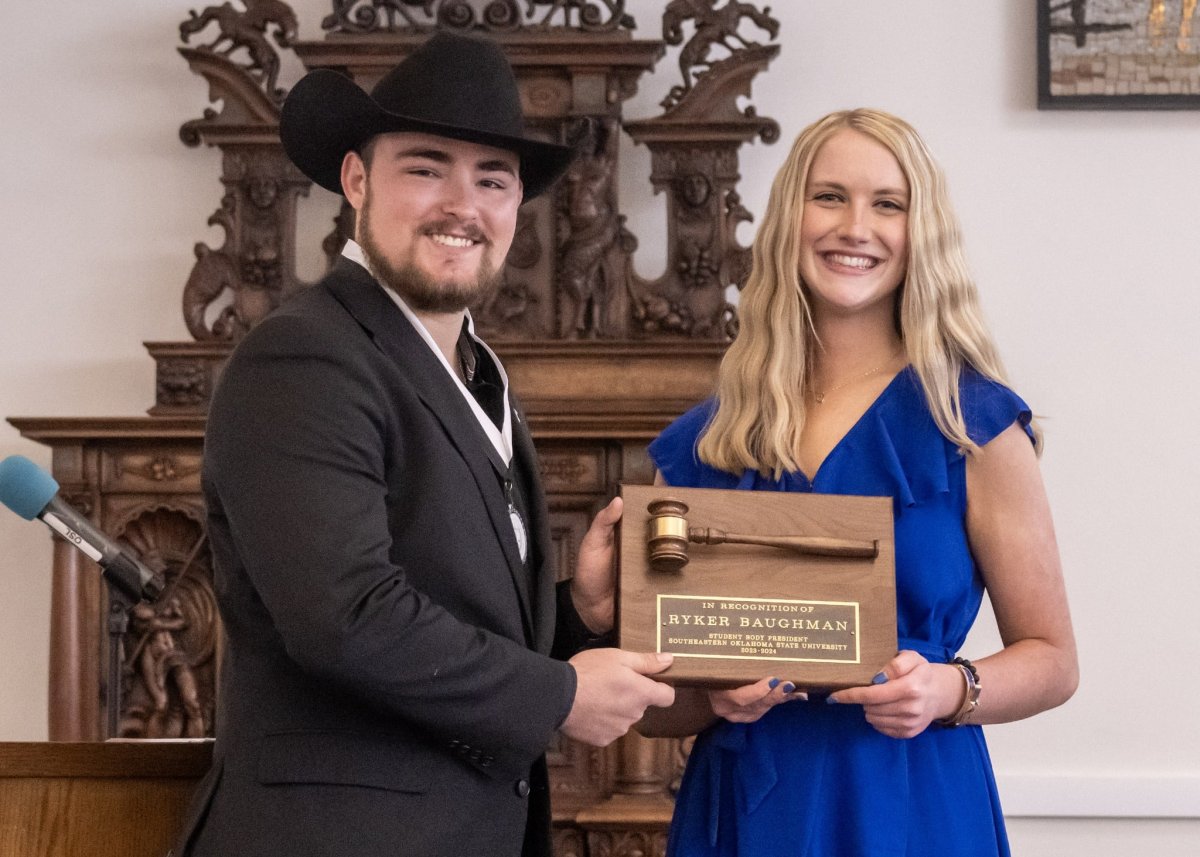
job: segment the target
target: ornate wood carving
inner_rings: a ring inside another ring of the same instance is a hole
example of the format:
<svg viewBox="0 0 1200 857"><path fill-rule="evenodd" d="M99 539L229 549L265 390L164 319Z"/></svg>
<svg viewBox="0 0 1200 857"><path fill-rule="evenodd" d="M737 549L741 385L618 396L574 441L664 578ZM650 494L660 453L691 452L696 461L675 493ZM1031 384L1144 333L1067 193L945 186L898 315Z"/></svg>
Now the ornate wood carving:
<svg viewBox="0 0 1200 857"><path fill-rule="evenodd" d="M770 144L780 134L776 121L759 117L752 106L739 111L737 98L749 96L752 80L778 53L778 45L762 46L735 35L742 17L748 17L775 38L779 23L749 4L730 2L719 8L710 0L671 0L664 15L664 40L675 45L683 41L684 24L693 23L696 31L681 50L680 65L684 83L673 88L663 103L665 111L659 118L625 123L625 129L636 142L647 144L652 156L651 184L668 198L668 271L655 282L634 281L634 315L650 335L682 334L693 338L727 340L736 334L736 312L724 297L729 285L741 288L750 270L749 250L735 239L739 223L753 219L736 192L739 147L757 137ZM719 44L731 51L724 59L710 59L711 48Z"/></svg>
<svg viewBox="0 0 1200 857"><path fill-rule="evenodd" d="M142 603L134 606L124 645L124 655L120 733L122 737L148 738L192 738L213 736L220 627L211 580L211 562L203 534L202 518L163 508L144 511L117 532L137 551L143 562L165 576L167 587L155 604Z"/></svg>
<svg viewBox="0 0 1200 857"><path fill-rule="evenodd" d="M729 0L722 6L703 0L670 0L663 14L663 39L669 44L682 46L678 59L683 82L672 90L662 104L667 108L674 107L691 88L696 69L702 67L711 71L714 63L711 56L713 47L720 46L734 55L743 50L760 46L738 34L743 18L748 18L773 39L778 36L779 22L769 15L769 8L761 11L751 4ZM683 24L689 21L694 25L694 34L685 42Z"/></svg>
<svg viewBox="0 0 1200 857"><path fill-rule="evenodd" d="M243 48L250 59L244 69L258 78L265 93L275 101L281 101L286 92L276 87L280 66L279 54L266 37L268 27L273 27L274 40L281 47L287 47L297 36L298 20L289 5L279 0L243 0L244 10L239 11L229 2L205 8L201 13L190 11L189 18L180 24L181 39L186 43L192 36L208 28L210 23L217 22L218 31L214 41L203 49L209 52L226 57Z"/></svg>
<svg viewBox="0 0 1200 857"><path fill-rule="evenodd" d="M779 22L750 3L711 0L670 0L663 9L663 41L635 41L624 0L360 0L336 0L322 23L324 41L296 42L296 15L280 0L245 1L241 10L228 3L191 13L180 29L183 41L208 34L209 44L179 48L193 71L207 79L212 100L222 105L183 125L181 136L188 145L210 144L222 148L224 196L208 223L221 226L226 238L219 248L196 244L197 260L183 292L184 319L195 342L214 346L206 355L157 344L158 386L154 413L203 413L228 348L290 293L306 285L295 276L296 200L310 185L286 160L277 138L278 110L285 92L278 87L279 49L293 49L306 66L339 69L368 86L437 27L484 32L503 42L516 69L524 106L537 133L575 145L581 156L552 196L526 206L498 289L474 310L479 330L491 340L521 342L644 342L634 371L649 372L671 343L686 339L713 343L712 361L736 331L736 311L726 299L726 289L744 283L750 255L734 238L738 224L751 218L736 192L739 147L755 137L771 143L778 135L777 123L737 104L779 50L741 35L748 28L775 39ZM639 240L626 228L617 197L618 141L624 131L652 150L652 185L667 196L668 271L651 282L637 277L631 261ZM622 103L636 91L638 77L661 56L664 44L679 44L682 80L663 99L664 114L633 123L622 120ZM352 230L352 212L344 206L322 248L331 262Z"/></svg>
<svg viewBox="0 0 1200 857"><path fill-rule="evenodd" d="M183 311L188 330L197 341L235 342L300 285L294 273L294 238L296 196L308 191L309 183L288 161L277 145L226 144L222 180L227 189L219 208L208 220L209 225L220 225L225 233L225 244L215 250L202 243L195 245L196 263L183 290ZM173 398L207 392L198 382L205 376L202 369L193 368L190 376L178 360L166 380L191 382ZM197 132L203 139L206 130L199 127Z"/></svg>
<svg viewBox="0 0 1200 857"><path fill-rule="evenodd" d="M587 837L590 857L663 857L666 852L666 832L661 830L605 830L601 831L589 831Z"/></svg>
<svg viewBox="0 0 1200 857"><path fill-rule="evenodd" d="M220 371L229 355L230 343L214 340L201 342L157 343L145 343L146 348L156 362L156 404L148 411L155 416L182 415L198 415L206 412L208 402Z"/></svg>
<svg viewBox="0 0 1200 857"><path fill-rule="evenodd" d="M322 29L330 32L358 34L405 31L411 32L442 28L464 31L476 29L494 33L507 33L525 26L545 29L556 25L593 33L623 28L632 30L636 25L634 19L624 12L625 0L524 0L524 12L516 0L493 0L473 4L465 0L333 0L333 13L322 20Z"/></svg>
<svg viewBox="0 0 1200 857"><path fill-rule="evenodd" d="M695 741L695 736L691 736L671 741L671 758L669 768L670 772L668 783L668 789L671 795L677 794L681 784L682 776Z"/></svg>
<svg viewBox="0 0 1200 857"><path fill-rule="evenodd" d="M636 244L618 212L615 185L619 126L615 119L605 118L594 123L580 146L581 153L565 176L561 201L558 279L559 325L555 338L623 338L628 336L629 301L624 282L629 268L628 260Z"/></svg>
<svg viewBox="0 0 1200 857"><path fill-rule="evenodd" d="M556 827L553 832L553 846L555 857L587 857L588 853L583 833L575 827Z"/></svg>

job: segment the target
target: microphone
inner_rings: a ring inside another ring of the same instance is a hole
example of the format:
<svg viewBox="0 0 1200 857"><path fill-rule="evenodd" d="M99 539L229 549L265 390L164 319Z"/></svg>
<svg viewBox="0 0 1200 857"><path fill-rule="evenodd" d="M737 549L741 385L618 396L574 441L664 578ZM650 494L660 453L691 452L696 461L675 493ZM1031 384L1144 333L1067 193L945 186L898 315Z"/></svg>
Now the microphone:
<svg viewBox="0 0 1200 857"><path fill-rule="evenodd" d="M0 502L25 520L40 519L56 532L101 566L105 578L133 601L155 600L165 587L162 577L149 569L116 541L97 529L82 515L57 496L60 487L55 479L32 461L22 456L14 455L0 461Z"/></svg>

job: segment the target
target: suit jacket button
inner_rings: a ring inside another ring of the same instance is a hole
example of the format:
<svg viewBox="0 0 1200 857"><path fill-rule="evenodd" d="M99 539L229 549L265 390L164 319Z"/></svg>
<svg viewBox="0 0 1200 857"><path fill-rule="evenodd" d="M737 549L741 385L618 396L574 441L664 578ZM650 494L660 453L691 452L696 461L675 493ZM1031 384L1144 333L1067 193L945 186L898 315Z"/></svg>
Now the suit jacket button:
<svg viewBox="0 0 1200 857"><path fill-rule="evenodd" d="M515 791L518 796L522 798L527 798L530 792L530 787L528 781L525 779L519 779L515 785Z"/></svg>
<svg viewBox="0 0 1200 857"><path fill-rule="evenodd" d="M479 764L483 767L488 767L492 765L494 761L494 757L490 755L485 755L480 759Z"/></svg>

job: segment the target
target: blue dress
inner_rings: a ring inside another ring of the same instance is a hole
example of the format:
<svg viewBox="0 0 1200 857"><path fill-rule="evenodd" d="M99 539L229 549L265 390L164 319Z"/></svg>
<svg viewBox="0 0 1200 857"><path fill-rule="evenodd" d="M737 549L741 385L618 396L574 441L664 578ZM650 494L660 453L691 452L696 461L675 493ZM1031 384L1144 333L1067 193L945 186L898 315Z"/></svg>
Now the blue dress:
<svg viewBox="0 0 1200 857"><path fill-rule="evenodd" d="M667 844L671 857L783 857L966 857L1009 854L1004 822L982 728L972 725L949 729L935 723L913 739L894 739L867 724L861 705L827 705L821 697L777 705L755 724L716 723L697 738L682 782ZM750 470L739 476L700 463L694 445L716 408L713 400L702 403L675 421L649 446L650 455L668 485L894 497L898 630L900 648L915 650L933 663L953 659L977 615L984 589L967 542L965 458L936 428L916 373L909 367L899 373L825 459L811 481L802 472L786 473L777 481ZM1029 433L1030 410L1014 392L967 369L960 385L965 423L972 440L983 446L1016 421Z"/></svg>

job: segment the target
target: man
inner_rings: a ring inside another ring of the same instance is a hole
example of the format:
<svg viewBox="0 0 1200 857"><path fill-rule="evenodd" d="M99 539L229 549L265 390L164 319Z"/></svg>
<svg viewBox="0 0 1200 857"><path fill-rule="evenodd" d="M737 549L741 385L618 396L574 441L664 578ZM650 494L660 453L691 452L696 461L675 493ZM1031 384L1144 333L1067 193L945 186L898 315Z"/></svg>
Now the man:
<svg viewBox="0 0 1200 857"><path fill-rule="evenodd" d="M525 139L515 79L498 46L465 37L439 33L383 78L369 96L340 74L316 70L295 86L284 105L280 135L291 159L318 184L344 194L357 213L356 236L330 274L260 323L231 356L210 409L203 478L218 597L227 636L213 770L202 785L178 854L208 855L389 855L549 855L548 783L543 752L555 732L599 746L617 739L651 705L670 705L674 691L647 676L665 669L670 658L597 647L557 660L612 628L612 530L620 514L619 500L600 512L584 539L574 580L556 588L549 562L546 513L531 440L496 356L472 334L467 305L493 288L514 234L519 204L548 187L570 162L568 149Z"/></svg>

